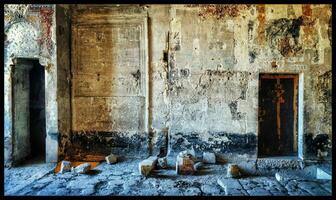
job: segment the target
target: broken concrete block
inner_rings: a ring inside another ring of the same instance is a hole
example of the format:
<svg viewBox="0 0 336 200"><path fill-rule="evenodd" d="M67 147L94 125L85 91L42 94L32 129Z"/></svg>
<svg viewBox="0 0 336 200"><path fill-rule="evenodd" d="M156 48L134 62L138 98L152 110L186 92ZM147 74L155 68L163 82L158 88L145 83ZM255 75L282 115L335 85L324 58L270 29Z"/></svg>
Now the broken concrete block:
<svg viewBox="0 0 336 200"><path fill-rule="evenodd" d="M229 164L227 170L227 177L237 178L241 176L241 175L238 165L233 164Z"/></svg>
<svg viewBox="0 0 336 200"><path fill-rule="evenodd" d="M177 155L176 166L176 173L178 174L182 174L187 175L194 174L195 170L194 167L194 163L193 156L191 154L184 152L180 152L178 156Z"/></svg>
<svg viewBox="0 0 336 200"><path fill-rule="evenodd" d="M158 166L163 169L164 169L168 168L167 159L167 157L162 157L164 158L159 158L158 161Z"/></svg>
<svg viewBox="0 0 336 200"><path fill-rule="evenodd" d="M61 164L60 173L68 172L71 171L71 162L69 161L62 161Z"/></svg>
<svg viewBox="0 0 336 200"><path fill-rule="evenodd" d="M208 163L215 164L216 162L216 158L215 153L208 152L204 152L203 155L203 161L204 163Z"/></svg>
<svg viewBox="0 0 336 200"><path fill-rule="evenodd" d="M155 167L157 163L158 158L156 156L152 156L144 160L139 163L139 171L141 175L148 176Z"/></svg>
<svg viewBox="0 0 336 200"><path fill-rule="evenodd" d="M110 155L105 157L106 162L109 164L113 164L117 162L118 157L116 155L112 154L110 154Z"/></svg>
<svg viewBox="0 0 336 200"><path fill-rule="evenodd" d="M81 164L74 168L72 168L72 171L76 173L80 173L83 174L88 172L89 170L90 172L91 165L88 163L84 163L82 164Z"/></svg>
<svg viewBox="0 0 336 200"><path fill-rule="evenodd" d="M196 171L200 169L202 167L203 163L201 162L196 162L198 163L194 164L194 170Z"/></svg>
<svg viewBox="0 0 336 200"><path fill-rule="evenodd" d="M194 160L195 160L196 156L195 158L195 152L192 148L192 150L187 150L181 151L178 155L178 156L183 157L189 157Z"/></svg>

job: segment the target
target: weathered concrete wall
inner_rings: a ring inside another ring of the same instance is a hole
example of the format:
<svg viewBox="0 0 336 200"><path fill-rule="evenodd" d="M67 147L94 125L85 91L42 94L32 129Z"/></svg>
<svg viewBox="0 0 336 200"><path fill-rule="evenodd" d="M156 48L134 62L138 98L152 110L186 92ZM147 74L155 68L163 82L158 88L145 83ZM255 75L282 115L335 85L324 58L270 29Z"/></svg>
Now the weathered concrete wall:
<svg viewBox="0 0 336 200"><path fill-rule="evenodd" d="M57 114L56 91L57 76L56 69L57 64L56 59L55 26L55 14L53 5L35 6L33 5L29 6L19 4L21 5L5 5L5 25L4 29L5 34L4 61L4 95L5 99L4 103L4 113L5 117L4 121L5 127L4 133L5 157L5 166L11 165L13 153L12 146L13 135L12 128L13 119L12 110L12 74L13 58L35 59L39 59L40 64L45 67L46 71L45 76L46 83L45 88L46 94L46 131L47 135L46 140L46 145L48 150L46 153L46 162L52 162L57 161L58 142L57 137L53 139L52 135L58 135Z"/></svg>
<svg viewBox="0 0 336 200"><path fill-rule="evenodd" d="M304 158L309 159L317 157L318 149L329 153L326 159L330 159L331 124L330 101L326 100L331 92L331 67L330 38L328 34L331 30L330 25L331 7L326 5L269 5L245 6L241 5L231 6L192 6L188 7L180 5L170 8L170 57L169 72L171 113L170 138L171 151L193 147L200 152L204 150L212 150L228 158L230 153L243 155L249 157L256 157L256 148L258 124L258 76L260 72L267 73L299 73L304 75L304 121L303 136L305 141L304 152ZM329 143L329 147L322 147L322 143ZM277 68L272 67L272 62L276 62ZM320 12L326 13L320 18Z"/></svg>
<svg viewBox="0 0 336 200"><path fill-rule="evenodd" d="M111 151L127 155L165 154L174 155L184 149L194 148L198 156L204 150L213 151L225 159L257 159L258 127L258 89L259 73L295 73L300 75L299 92L299 128L298 144L304 160L331 159L331 5L290 5L120 5L103 6L87 5L74 6L71 13L66 6L59 6L57 41L59 47L57 72L58 76L58 112L50 118L59 120L60 142L60 155L85 155L91 153L103 154ZM10 95L5 91L5 116L6 138L10 137ZM49 87L56 86L56 82L48 79ZM71 40L71 63L69 59L69 40ZM49 94L49 103L54 96ZM8 48L4 48L9 58ZM73 30L70 34L70 23ZM51 123L54 128L57 123Z"/></svg>
<svg viewBox="0 0 336 200"><path fill-rule="evenodd" d="M57 54L57 105L58 112L59 150L59 159L63 159L67 153L71 148L70 142L71 124L71 91L70 93L71 85L71 64L70 60L71 46L71 10L69 5L56 5L56 32Z"/></svg>
<svg viewBox="0 0 336 200"><path fill-rule="evenodd" d="M126 17L148 12L148 56L149 60L148 89L149 106L148 111L148 128L150 151L153 155L169 151L172 156L180 150L194 148L198 154L205 150L214 151L228 159L231 157L256 158L257 154L258 116L258 83L259 73L298 73L303 77L304 95L304 106L303 127L300 132L304 145L304 157L308 159L317 157L317 140L322 137L323 142L328 142L327 138L331 139L330 113L330 101L326 99L331 89L330 81L331 57L330 36L331 30L330 21L331 11L329 5L218 5L214 6L202 5L172 5L118 6L112 5L108 8L103 6L89 6L91 10L85 14L88 22L101 14L105 15L105 22L113 15ZM117 117L113 110L118 108L122 110L135 105L126 101L110 105L111 100L107 99L98 104L86 97L87 101L77 105L82 117L75 119L86 120L86 125L78 128L112 132L116 126L121 128L116 134L125 135L126 139L131 136L127 131L144 119L139 115L135 115L130 112ZM107 86L117 84L117 80L110 84L97 85L97 74L78 79L81 83L74 91L91 93L84 96L111 95L125 86L118 86L114 89ZM112 49L102 46L109 54L127 55L127 49L120 52L119 48ZM97 116L87 114L99 109L100 104L107 105L104 114ZM110 120L120 117L133 120L113 124ZM94 32L107 31L105 27L95 26ZM114 65L113 60L105 55L107 66ZM82 64L89 73L96 73L95 69ZM96 104L89 107L92 111L85 112L82 108L91 103ZM319 111L308 111L312 105L320 107ZM101 57L86 58L104 63ZM123 41L123 37L115 35L114 40ZM132 33L125 36L132 42ZM127 70L122 72L123 76L130 74ZM131 87L133 83L127 82L125 87ZM321 12L327 13L323 17L319 17ZM87 53L87 57L97 54ZM321 151L330 151L330 147ZM105 124L96 121L101 119ZM87 5L80 8L88 9ZM326 121L321 124L320 119ZM113 46L109 40L108 45Z"/></svg>
<svg viewBox="0 0 336 200"><path fill-rule="evenodd" d="M75 6L72 18L72 138L71 142L74 155L99 155L103 156L110 153L123 154L142 156L148 155L147 109L147 52L147 22L146 13L137 8L131 15L124 12L119 13L114 9L103 7L89 10L85 7ZM86 136L92 138L86 140Z"/></svg>

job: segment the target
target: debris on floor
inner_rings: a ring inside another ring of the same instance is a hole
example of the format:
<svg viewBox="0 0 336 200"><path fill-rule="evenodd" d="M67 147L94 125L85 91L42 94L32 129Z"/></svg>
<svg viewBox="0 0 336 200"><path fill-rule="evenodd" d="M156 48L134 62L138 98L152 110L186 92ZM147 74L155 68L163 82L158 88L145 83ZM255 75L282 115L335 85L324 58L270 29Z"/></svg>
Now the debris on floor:
<svg viewBox="0 0 336 200"><path fill-rule="evenodd" d="M118 160L118 156L114 155L115 154L110 154L110 155L105 157L106 162L109 164L113 164L117 163Z"/></svg>
<svg viewBox="0 0 336 200"><path fill-rule="evenodd" d="M65 171L63 168L63 173L67 172L71 172L71 168L73 167L74 168L84 163L89 163L90 165L90 170L92 170L100 164L102 162L97 162L81 161L74 161L64 160L59 162L58 162L54 170L54 172L55 174L62 173L61 171L62 169L62 164L64 161L64 164L63 165L66 166ZM70 170L68 170L68 161L70 164Z"/></svg>
<svg viewBox="0 0 336 200"><path fill-rule="evenodd" d="M179 174L186 175L190 175L195 173L194 164L194 159L195 159L193 155L188 151L183 151L179 153L176 160L176 173Z"/></svg>
<svg viewBox="0 0 336 200"><path fill-rule="evenodd" d="M73 166L71 169L71 171L77 173L83 174L88 172L89 170L90 172L91 165L88 163L84 163L82 164L81 164L74 168Z"/></svg>
<svg viewBox="0 0 336 200"><path fill-rule="evenodd" d="M60 173L69 172L71 171L71 162L69 161L63 161L62 160L61 165Z"/></svg>
<svg viewBox="0 0 336 200"><path fill-rule="evenodd" d="M287 181L277 181L274 175L270 176L260 175L236 179L232 178L225 178L226 169L227 165L207 165L205 172L200 175L187 177L176 174L175 170L170 169L162 170L163 176L156 174L145 179L136 172L141 159L130 159L111 165L104 162L94 168L98 172L93 176L79 175L75 173L67 173L55 175L51 172L55 166L50 164L42 164L31 166L9 168L5 168L4 187L5 191L5 195L42 196L72 196L76 195L95 196L147 196L151 195L160 196L194 196L198 195L205 196L259 196L263 195L274 196L320 195L327 196L331 196L332 180L327 180L307 179L301 180L295 179ZM71 161L71 165L78 164L74 161ZM196 165L200 162L196 162Z"/></svg>
<svg viewBox="0 0 336 200"><path fill-rule="evenodd" d="M196 171L200 169L203 165L203 163L202 162L198 162L194 164L194 170Z"/></svg>
<svg viewBox="0 0 336 200"><path fill-rule="evenodd" d="M239 178L241 175L241 173L239 169L238 165L234 164L229 164L227 170L227 177L232 178Z"/></svg>
<svg viewBox="0 0 336 200"><path fill-rule="evenodd" d="M144 160L139 163L139 170L140 174L144 176L148 176L155 167L157 163L158 157L156 156L152 156Z"/></svg>
<svg viewBox="0 0 336 200"><path fill-rule="evenodd" d="M167 157L161 157L163 158L158 158L158 164L159 168L163 169L167 169L168 168Z"/></svg>
<svg viewBox="0 0 336 200"><path fill-rule="evenodd" d="M216 162L216 158L215 153L208 152L204 152L203 155L203 162L206 163L215 164Z"/></svg>

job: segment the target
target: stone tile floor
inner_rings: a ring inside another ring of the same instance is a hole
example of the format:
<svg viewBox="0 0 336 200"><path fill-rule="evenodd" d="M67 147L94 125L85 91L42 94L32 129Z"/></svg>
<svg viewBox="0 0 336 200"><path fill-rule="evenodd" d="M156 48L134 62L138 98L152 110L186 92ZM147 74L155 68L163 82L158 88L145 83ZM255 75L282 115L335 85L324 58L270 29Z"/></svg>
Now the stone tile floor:
<svg viewBox="0 0 336 200"><path fill-rule="evenodd" d="M5 168L5 195L17 195L49 196L53 195L72 196L88 195L99 196L103 195L134 196L188 196L192 195L209 196L262 196L266 195L279 196L295 196L300 195L309 196L313 195L322 196L327 196L331 195L331 180L307 180L303 179L293 180L289 180L278 182L274 176L264 176L248 177L236 179L225 178L226 170L226 165L206 165L197 174L188 176L176 175L174 169L161 170L157 170L149 177L142 177L138 171L138 164L141 160L136 159L134 160L128 160L112 165L102 163L88 174L74 174L70 172L62 174L54 174L55 164L36 164L13 168ZM223 182L227 187L222 188Z"/></svg>

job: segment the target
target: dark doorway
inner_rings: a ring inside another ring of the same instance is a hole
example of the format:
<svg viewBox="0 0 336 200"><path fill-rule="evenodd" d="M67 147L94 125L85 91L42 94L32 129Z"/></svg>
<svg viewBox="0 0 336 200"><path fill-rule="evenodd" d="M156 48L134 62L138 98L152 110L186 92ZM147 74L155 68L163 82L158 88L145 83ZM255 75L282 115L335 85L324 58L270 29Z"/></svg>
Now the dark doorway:
<svg viewBox="0 0 336 200"><path fill-rule="evenodd" d="M297 152L297 107L298 75L294 74L260 74L259 79L259 107L258 118L259 124L258 147L258 157L283 156L295 156Z"/></svg>
<svg viewBox="0 0 336 200"><path fill-rule="evenodd" d="M33 61L33 67L30 71L29 75L30 77L30 133L31 153L31 157L35 160L45 161L45 144L46 136L45 101L45 78L44 67L40 65L38 61Z"/></svg>
<svg viewBox="0 0 336 200"><path fill-rule="evenodd" d="M44 67L39 64L38 60L19 58L17 58L13 67L12 87L13 111L13 155L13 165L17 165L26 162L45 162L45 150L46 128L45 118L46 120L45 108L45 80Z"/></svg>

